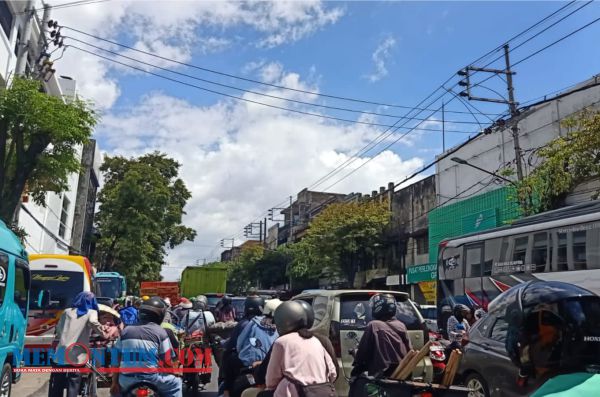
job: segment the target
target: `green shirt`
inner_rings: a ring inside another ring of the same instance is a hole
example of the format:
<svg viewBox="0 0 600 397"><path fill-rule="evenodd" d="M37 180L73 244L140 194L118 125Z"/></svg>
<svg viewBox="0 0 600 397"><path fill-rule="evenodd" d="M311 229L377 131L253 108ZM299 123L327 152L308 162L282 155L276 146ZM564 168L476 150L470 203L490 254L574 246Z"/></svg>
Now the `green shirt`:
<svg viewBox="0 0 600 397"><path fill-rule="evenodd" d="M538 390L533 393L530 397L583 397L600 396L600 375L588 373L574 373L570 374L560 375L546 381Z"/></svg>

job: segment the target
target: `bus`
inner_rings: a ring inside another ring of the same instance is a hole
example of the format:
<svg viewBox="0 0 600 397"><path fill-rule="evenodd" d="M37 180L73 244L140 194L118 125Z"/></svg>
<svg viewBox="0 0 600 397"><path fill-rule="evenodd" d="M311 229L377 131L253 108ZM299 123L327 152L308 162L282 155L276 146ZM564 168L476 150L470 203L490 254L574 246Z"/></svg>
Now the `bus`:
<svg viewBox="0 0 600 397"><path fill-rule="evenodd" d="M93 269L90 262L86 257L73 255L43 254L30 254L29 259L29 264L31 275L31 296L36 297L42 292L48 295L49 304L40 308L37 301L30 301L29 308L29 320L27 329L26 342L26 347L46 348L51 346L56 325L63 311L70 306L73 298L80 292L92 290Z"/></svg>
<svg viewBox="0 0 600 397"><path fill-rule="evenodd" d="M30 282L30 275L27 254L17 237L0 220L0 321L2 328L0 335L0 396L10 396L12 384L20 374L12 370L21 365L21 360L17 359L22 355L24 343L24 335L27 324L27 317Z"/></svg>
<svg viewBox="0 0 600 397"><path fill-rule="evenodd" d="M126 284L125 277L117 272L97 272L94 277L95 293L98 298L102 297L105 298L118 299L126 296Z"/></svg>
<svg viewBox="0 0 600 397"><path fill-rule="evenodd" d="M561 281L578 285L600 295L600 200L563 208L520 219L511 225L445 240L440 243L438 258L438 291L437 296L438 308L457 302L467 301L471 307L480 307L487 310L487 304L502 292L519 283L535 279Z"/></svg>

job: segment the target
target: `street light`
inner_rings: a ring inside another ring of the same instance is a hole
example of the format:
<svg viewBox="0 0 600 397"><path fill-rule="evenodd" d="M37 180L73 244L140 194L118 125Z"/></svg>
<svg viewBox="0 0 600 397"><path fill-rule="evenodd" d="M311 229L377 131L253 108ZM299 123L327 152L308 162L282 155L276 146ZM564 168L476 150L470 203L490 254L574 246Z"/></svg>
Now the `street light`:
<svg viewBox="0 0 600 397"><path fill-rule="evenodd" d="M498 173L492 172L472 164L461 158L457 157L453 157L452 156L451 161L456 162L456 163L468 166L495 177L511 184L511 185L515 185L515 182L502 176L497 174Z"/></svg>

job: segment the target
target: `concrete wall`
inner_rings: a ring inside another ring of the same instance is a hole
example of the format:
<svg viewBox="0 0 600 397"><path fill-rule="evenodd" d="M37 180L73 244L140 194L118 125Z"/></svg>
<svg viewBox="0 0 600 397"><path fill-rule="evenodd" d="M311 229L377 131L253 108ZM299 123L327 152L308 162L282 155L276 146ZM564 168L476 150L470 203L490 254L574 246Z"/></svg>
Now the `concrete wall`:
<svg viewBox="0 0 600 397"><path fill-rule="evenodd" d="M466 165L454 163L451 157L458 157L484 169L493 172L506 167L514 168L515 160L513 140L509 128L486 135L482 133L467 144L451 149L437 158L448 156L440 160L436 165L437 185L437 198L438 204L450 203L470 196L498 188L498 181L493 181L493 177ZM521 149L523 153L524 172L525 176L534 169L538 162L533 149L543 146L558 136L563 136L568 132L560 125L560 121L586 108L598 108L600 101L600 86L596 85L578 92L576 91L583 87L600 83L600 78L596 76L583 82L569 91L558 99L550 100L523 110L522 119L518 122Z"/></svg>

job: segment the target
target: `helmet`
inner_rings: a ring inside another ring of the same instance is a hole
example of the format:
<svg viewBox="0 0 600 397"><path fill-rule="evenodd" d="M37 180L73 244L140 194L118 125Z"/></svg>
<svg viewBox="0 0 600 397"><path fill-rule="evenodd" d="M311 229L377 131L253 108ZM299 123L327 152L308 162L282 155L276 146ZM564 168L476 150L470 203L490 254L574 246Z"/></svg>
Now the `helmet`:
<svg viewBox="0 0 600 397"><path fill-rule="evenodd" d="M232 305L232 298L226 295L222 297L221 302L220 302L222 306Z"/></svg>
<svg viewBox="0 0 600 397"><path fill-rule="evenodd" d="M302 305L297 301L284 301L276 310L274 316L274 321L279 335L283 335L291 333L307 327L307 318L306 311Z"/></svg>
<svg viewBox="0 0 600 397"><path fill-rule="evenodd" d="M191 309L193 305L192 306L192 302L188 299L184 297L182 298L181 299L179 305L184 309Z"/></svg>
<svg viewBox="0 0 600 397"><path fill-rule="evenodd" d="M304 309L306 313L306 328L312 328L312 327L314 323L314 311L312 305L307 302L303 300L299 300L295 301L298 302Z"/></svg>
<svg viewBox="0 0 600 397"><path fill-rule="evenodd" d="M378 293L373 296L370 300L370 304L372 312L372 318L379 320L385 320L395 316L397 311L397 307L396 300L393 295L385 293Z"/></svg>
<svg viewBox="0 0 600 397"><path fill-rule="evenodd" d="M600 329L598 322L600 315L600 298L589 291L571 284L555 281L531 281L516 286L503 293L490 303L488 315L505 319L508 325L505 347L510 358L519 368L524 376L535 375L539 371L557 369L573 371L582 370L588 365L597 363L597 358L600 354Z"/></svg>
<svg viewBox="0 0 600 397"><path fill-rule="evenodd" d="M150 298L150 297L146 295L145 295L140 298L144 301L151 299Z"/></svg>
<svg viewBox="0 0 600 397"><path fill-rule="evenodd" d="M456 320L462 321L470 311L469 307L463 304L456 304L453 309L453 315L458 319Z"/></svg>
<svg viewBox="0 0 600 397"><path fill-rule="evenodd" d="M244 306L244 312L245 316L254 316L262 314L265 303L263 298L259 296L248 296L245 301Z"/></svg>
<svg viewBox="0 0 600 397"><path fill-rule="evenodd" d="M208 302L206 297L202 295L199 295L199 296L191 298L192 305L192 309L196 311L204 311L206 310L208 306Z"/></svg>
<svg viewBox="0 0 600 397"><path fill-rule="evenodd" d="M167 310L167 306L163 300L159 297L155 296L144 301L141 305L139 309L139 315L141 320L147 322L153 322L159 324L161 324L165 316Z"/></svg>
<svg viewBox="0 0 600 397"><path fill-rule="evenodd" d="M265 301L264 307L262 311L263 315L273 317L274 313L277 308L282 302L281 300L277 299L271 299Z"/></svg>

